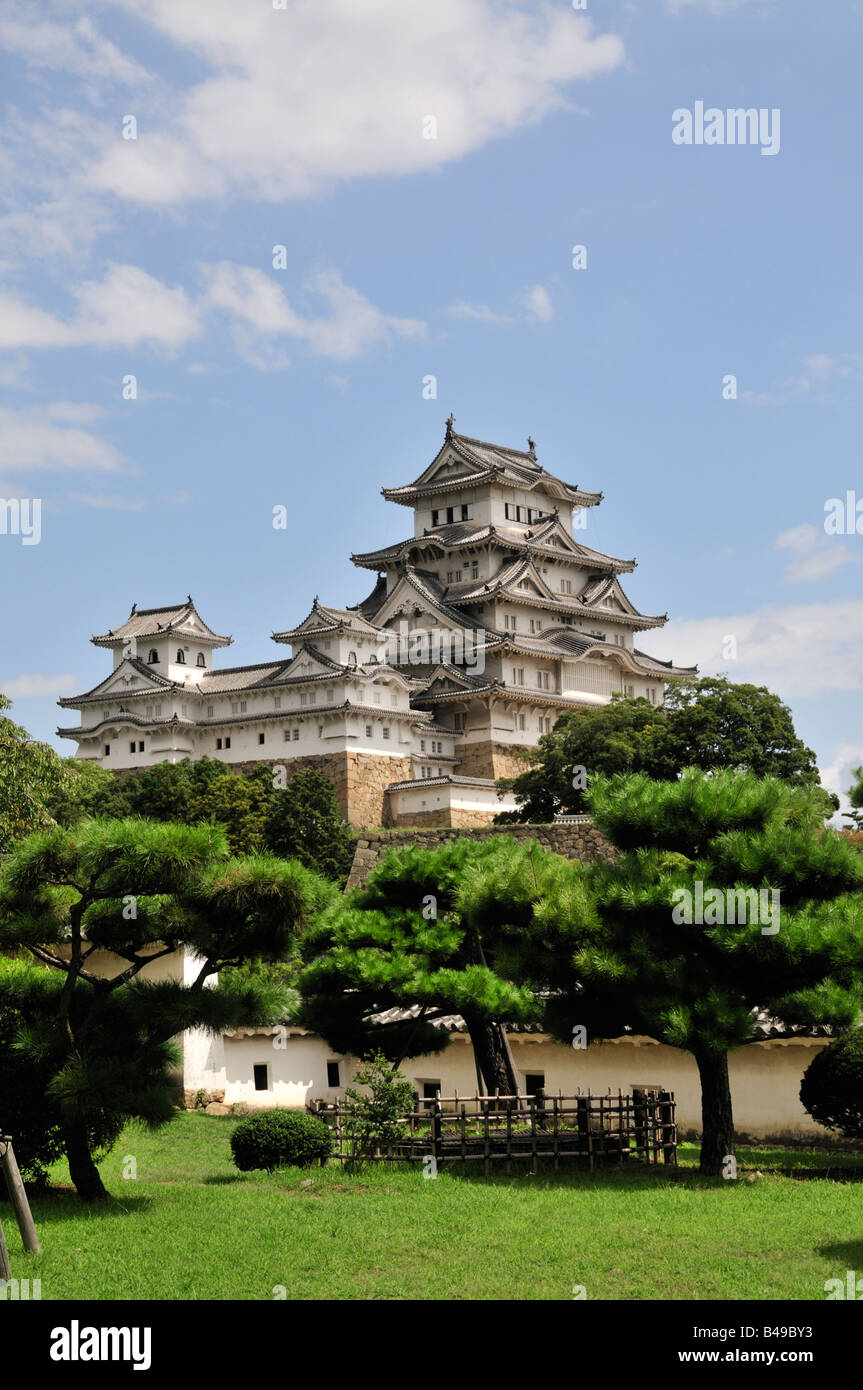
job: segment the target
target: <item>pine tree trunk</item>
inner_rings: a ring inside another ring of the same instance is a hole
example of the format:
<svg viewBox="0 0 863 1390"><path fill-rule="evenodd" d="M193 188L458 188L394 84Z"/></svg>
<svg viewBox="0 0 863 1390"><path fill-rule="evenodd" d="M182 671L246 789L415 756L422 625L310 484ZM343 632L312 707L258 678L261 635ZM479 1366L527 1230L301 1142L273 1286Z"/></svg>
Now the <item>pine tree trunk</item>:
<svg viewBox="0 0 863 1390"><path fill-rule="evenodd" d="M511 1067L500 1024L463 1012L473 1046L475 1058L484 1081L487 1092L492 1096L497 1089L503 1095L515 1095L518 1089L517 1082Z"/></svg>
<svg viewBox="0 0 863 1390"><path fill-rule="evenodd" d="M700 1169L702 1175L716 1177L729 1175L726 1166L726 1159L734 1154L734 1129L727 1052L694 1053L700 1076L702 1108L702 1135Z"/></svg>
<svg viewBox="0 0 863 1390"><path fill-rule="evenodd" d="M69 1120L63 1124L63 1136L71 1178L78 1194L83 1200L96 1200L106 1198L109 1194L103 1184L97 1167L91 1155L86 1125L79 1120Z"/></svg>

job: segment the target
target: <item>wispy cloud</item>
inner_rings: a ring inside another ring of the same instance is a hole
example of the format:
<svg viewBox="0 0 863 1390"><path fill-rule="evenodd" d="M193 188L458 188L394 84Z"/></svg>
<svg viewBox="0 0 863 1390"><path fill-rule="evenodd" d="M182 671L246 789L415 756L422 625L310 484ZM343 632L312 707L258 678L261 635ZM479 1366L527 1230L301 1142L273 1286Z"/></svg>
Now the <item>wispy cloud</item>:
<svg viewBox="0 0 863 1390"><path fill-rule="evenodd" d="M105 473L129 472L133 471L111 443L90 431L63 422L63 411L72 408L66 403L60 403L58 407L30 407L19 410L0 408L0 467L11 475L39 470L86 471ZM52 417L52 410L61 410L60 417Z"/></svg>
<svg viewBox="0 0 863 1390"><path fill-rule="evenodd" d="M823 529L810 524L802 524L778 534L775 544L776 548L790 551L793 557L786 567L783 576L784 583L816 582L827 577L843 565L850 563L859 563L858 557L835 536L827 536Z"/></svg>
<svg viewBox="0 0 863 1390"><path fill-rule="evenodd" d="M542 284L538 284L526 291L522 299L522 304L528 316L540 322L549 322L554 316L554 310L549 293Z"/></svg>
<svg viewBox="0 0 863 1390"><path fill-rule="evenodd" d="M78 677L71 674L53 675L27 673L6 679L0 678L0 691L11 698L23 698L46 697L55 699L63 695L74 694L78 687Z"/></svg>

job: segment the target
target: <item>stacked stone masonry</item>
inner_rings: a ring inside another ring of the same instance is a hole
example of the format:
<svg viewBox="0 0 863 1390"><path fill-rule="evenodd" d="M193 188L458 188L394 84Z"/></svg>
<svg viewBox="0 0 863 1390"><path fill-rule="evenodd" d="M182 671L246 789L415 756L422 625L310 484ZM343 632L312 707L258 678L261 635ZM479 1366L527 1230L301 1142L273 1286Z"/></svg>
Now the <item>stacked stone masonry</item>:
<svg viewBox="0 0 863 1390"><path fill-rule="evenodd" d="M485 827L459 831L455 828L440 828L375 832L359 836L353 863L347 884L348 888L362 884L387 848L416 844L431 848L457 838L465 838L482 841L497 835L509 835L518 841L534 841L566 858L589 862L600 858L610 862L614 857L613 846L589 823L525 825Z"/></svg>

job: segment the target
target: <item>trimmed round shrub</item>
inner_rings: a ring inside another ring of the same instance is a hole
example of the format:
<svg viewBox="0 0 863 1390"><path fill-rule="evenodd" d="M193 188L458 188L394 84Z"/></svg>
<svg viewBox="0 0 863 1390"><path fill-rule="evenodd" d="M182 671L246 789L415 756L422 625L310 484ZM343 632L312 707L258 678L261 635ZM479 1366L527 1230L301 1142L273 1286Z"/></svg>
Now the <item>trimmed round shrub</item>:
<svg viewBox="0 0 863 1390"><path fill-rule="evenodd" d="M838 1130L848 1138L863 1138L863 1028L857 1028L837 1039L817 1054L803 1075L800 1091L801 1102L814 1120L830 1129Z"/></svg>
<svg viewBox="0 0 863 1390"><path fill-rule="evenodd" d="M331 1133L325 1123L317 1117L304 1112L280 1109L256 1113L243 1120L235 1127L230 1140L235 1165L242 1171L264 1169L268 1171L287 1166L304 1167L329 1155L332 1145Z"/></svg>

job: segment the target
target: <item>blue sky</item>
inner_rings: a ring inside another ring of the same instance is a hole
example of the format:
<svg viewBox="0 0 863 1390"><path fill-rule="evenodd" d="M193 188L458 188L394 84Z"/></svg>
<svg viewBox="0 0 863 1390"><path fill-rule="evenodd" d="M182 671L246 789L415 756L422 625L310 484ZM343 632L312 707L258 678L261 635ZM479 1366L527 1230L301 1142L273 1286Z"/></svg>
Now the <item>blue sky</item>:
<svg viewBox="0 0 863 1390"><path fill-rule="evenodd" d="M191 593L207 622L236 639L222 660L237 665L270 657L269 633L300 621L316 593L333 604L356 603L372 585L348 557L408 534L410 513L382 501L380 487L410 481L437 451L450 410L460 431L519 447L530 432L548 469L606 497L589 518L588 544L640 562L625 587L642 612L670 612L669 626L643 639L651 653L767 684L785 698L834 790L862 758L863 536L824 534L825 501L863 487L859 439L863 377L859 65L863 4L819 9L791 0L566 5L474 0L290 0L278 10L264 0L149 0L10 2L0 18L4 131L0 161L0 497L43 499L41 543L0 534L0 687L14 696L16 718L56 746L57 696L91 688L106 672L106 657L87 640L139 607L168 604ZM674 144L671 113L695 105L779 110L780 146ZM288 530L272 530L272 508L289 507ZM573 245L587 246L587 269L572 269ZM737 377L737 399L723 399L723 377ZM737 638L737 658L721 657L725 637ZM437 378L437 399L422 398L427 375ZM136 377L137 399L122 399L126 377ZM285 246L285 269L273 269L273 247ZM122 138L127 116L135 116L137 140Z"/></svg>

